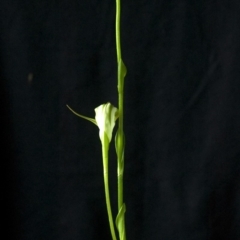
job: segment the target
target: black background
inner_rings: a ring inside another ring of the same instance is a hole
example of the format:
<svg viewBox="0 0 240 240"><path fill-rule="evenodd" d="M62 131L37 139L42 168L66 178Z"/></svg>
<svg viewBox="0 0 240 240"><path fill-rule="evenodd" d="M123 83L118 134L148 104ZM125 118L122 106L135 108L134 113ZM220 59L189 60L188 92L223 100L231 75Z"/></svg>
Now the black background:
<svg viewBox="0 0 240 240"><path fill-rule="evenodd" d="M122 0L122 53L128 72L125 82L125 128L126 140L125 189L127 240L240 240L240 234L240 86L240 2L236 0ZM71 240L110 239L104 196L102 173L101 150L97 127L75 116L66 107L66 103L81 114L94 118L94 107L109 101L117 106L115 35L115 0L0 0L0 52L2 152L1 157L3 182L2 195L5 203L1 204L5 224L1 227L7 235L6 239L27 240ZM111 190L114 215L116 214L116 159L112 143L110 167Z"/></svg>

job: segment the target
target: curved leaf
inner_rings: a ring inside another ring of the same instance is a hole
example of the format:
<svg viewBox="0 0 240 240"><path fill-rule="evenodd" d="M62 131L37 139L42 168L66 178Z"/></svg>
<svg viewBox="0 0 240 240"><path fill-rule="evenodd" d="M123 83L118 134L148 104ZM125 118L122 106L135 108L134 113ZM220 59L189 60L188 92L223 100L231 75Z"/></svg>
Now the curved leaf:
<svg viewBox="0 0 240 240"><path fill-rule="evenodd" d="M71 108L69 107L71 106L66 105L68 109L72 112L77 116L84 119L89 121L96 125L97 125L97 123L95 119L87 117L83 115L81 115L76 112Z"/></svg>

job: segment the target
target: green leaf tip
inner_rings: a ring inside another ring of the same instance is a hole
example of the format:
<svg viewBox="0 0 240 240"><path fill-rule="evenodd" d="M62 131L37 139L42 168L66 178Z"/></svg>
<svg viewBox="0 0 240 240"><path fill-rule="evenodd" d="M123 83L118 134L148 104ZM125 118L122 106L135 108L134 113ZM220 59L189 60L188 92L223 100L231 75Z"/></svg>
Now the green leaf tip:
<svg viewBox="0 0 240 240"><path fill-rule="evenodd" d="M97 123L95 119L87 117L83 115L81 115L76 112L68 105L66 105L69 110L74 114L79 117L89 121L96 125L97 125Z"/></svg>
<svg viewBox="0 0 240 240"><path fill-rule="evenodd" d="M122 59L120 59L120 61L118 65L120 74L121 74L121 78L124 78L125 77L127 73L127 69Z"/></svg>

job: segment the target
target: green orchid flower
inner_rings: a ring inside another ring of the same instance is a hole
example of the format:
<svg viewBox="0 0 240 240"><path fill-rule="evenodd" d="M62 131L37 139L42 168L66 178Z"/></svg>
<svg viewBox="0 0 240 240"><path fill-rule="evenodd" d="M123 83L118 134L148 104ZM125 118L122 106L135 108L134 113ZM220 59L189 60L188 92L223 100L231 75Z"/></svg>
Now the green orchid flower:
<svg viewBox="0 0 240 240"><path fill-rule="evenodd" d="M105 193L107 210L108 214L109 221L111 234L113 240L117 240L115 232L114 225L111 208L109 189L108 174L108 156L109 146L110 142L111 142L113 129L115 125L115 123L119 115L118 109L115 107L110 103L106 103L101 105L96 108L95 109L95 119L84 116L77 113L67 105L68 108L76 115L93 123L98 126L99 130L99 136L101 141L102 147L102 155L103 165L104 179Z"/></svg>
<svg viewBox="0 0 240 240"><path fill-rule="evenodd" d="M105 103L107 104L103 104L96 108L95 109L95 113L96 113L95 117L97 125L99 128L99 136L102 142L105 139L103 139L106 133L106 136L107 134L109 144L111 142L113 129L115 125L115 122L118 117L118 109L111 104L109 103Z"/></svg>
<svg viewBox="0 0 240 240"><path fill-rule="evenodd" d="M67 105L68 108L76 115L93 123L98 126L99 130L99 136L102 143L105 139L104 138L106 134L108 142L109 143L111 142L113 129L115 125L115 123L118 117L118 109L108 102L109 103L103 104L101 105L96 108L95 109L95 119L84 116L77 113L71 108Z"/></svg>
<svg viewBox="0 0 240 240"><path fill-rule="evenodd" d="M124 158L125 140L123 126L124 106L123 102L124 98L124 79L126 75L127 71L126 67L122 59L121 53L120 30L120 0L116 0L116 28L116 42L117 64L117 79L118 101L118 109L109 103L102 104L95 109L95 119L84 116L77 113L73 110L67 105L68 108L77 116L87 120L98 126L99 130L99 136L101 141L102 149L103 171L106 202L108 216L112 240L117 240L114 225L111 208L110 199L108 177L108 154L110 142L111 142L113 129L115 125L116 120L118 119L118 128L115 139L115 144L117 156L117 171L118 193L118 211L116 219L116 227L118 231L119 235L119 240L126 240L125 221L125 214L126 208L125 204L123 200L123 182L124 162Z"/></svg>

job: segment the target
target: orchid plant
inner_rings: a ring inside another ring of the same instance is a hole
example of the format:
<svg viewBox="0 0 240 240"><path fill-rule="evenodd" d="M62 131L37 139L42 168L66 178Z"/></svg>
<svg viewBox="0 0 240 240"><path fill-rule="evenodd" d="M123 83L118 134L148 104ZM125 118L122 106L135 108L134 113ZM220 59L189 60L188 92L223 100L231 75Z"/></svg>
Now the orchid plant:
<svg viewBox="0 0 240 240"><path fill-rule="evenodd" d="M118 119L118 129L115 138L115 143L117 158L117 168L118 190L118 213L116 217L116 227L118 231L119 240L126 240L125 221L125 213L126 209L125 205L123 201L123 183L124 161L124 156L125 140L123 128L123 118L124 108L123 104L124 94L123 96L124 88L124 79L126 75L127 70L123 62L121 55L120 28L120 0L116 0L116 41L117 63L118 69L117 78L118 100L118 109L110 103L102 104L95 109L95 119L84 116L77 113L71 108L67 105L68 108L77 116L87 120L98 126L99 130L99 135L102 147L103 172L105 193L106 203L109 222L112 240L117 240L111 207L109 188L108 171L108 158L109 146L112 138L112 134L115 123Z"/></svg>

